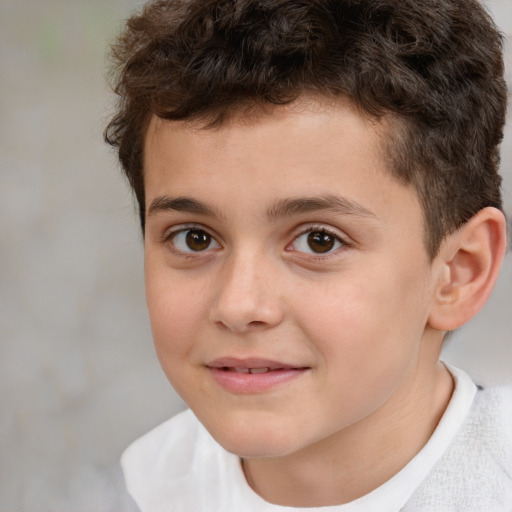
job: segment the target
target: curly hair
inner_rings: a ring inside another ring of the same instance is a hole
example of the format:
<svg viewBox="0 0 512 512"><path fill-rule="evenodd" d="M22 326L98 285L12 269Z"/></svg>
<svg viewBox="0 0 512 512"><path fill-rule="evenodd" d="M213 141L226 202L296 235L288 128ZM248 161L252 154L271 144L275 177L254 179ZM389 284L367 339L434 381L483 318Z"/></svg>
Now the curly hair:
<svg viewBox="0 0 512 512"><path fill-rule="evenodd" d="M377 119L386 115L390 122L385 142L391 173L404 184L410 184L419 196L425 221L425 243L428 254L434 258L444 237L486 206L501 208L499 154L506 109L506 86L503 76L502 38L490 17L476 0L158 0L148 3L139 14L132 17L112 48L115 93L119 96L117 110L105 131L105 140L118 149L120 161L138 200L141 224L144 230L145 210L143 163L144 136L151 115L170 120L203 120L206 128L222 123L240 108L267 104L280 105L290 103L303 94L312 93L333 98L348 98L362 112Z"/></svg>

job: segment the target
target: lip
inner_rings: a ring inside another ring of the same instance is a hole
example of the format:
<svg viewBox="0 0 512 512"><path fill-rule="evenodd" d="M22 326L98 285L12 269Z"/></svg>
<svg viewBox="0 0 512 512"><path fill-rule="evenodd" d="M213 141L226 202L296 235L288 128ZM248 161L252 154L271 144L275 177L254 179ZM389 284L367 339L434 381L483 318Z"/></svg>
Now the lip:
<svg viewBox="0 0 512 512"><path fill-rule="evenodd" d="M305 366L291 364L262 358L246 358L242 359L230 357L216 359L206 365L216 383L229 392L246 394L259 393L271 390L277 387L297 378L307 372L310 368Z"/></svg>

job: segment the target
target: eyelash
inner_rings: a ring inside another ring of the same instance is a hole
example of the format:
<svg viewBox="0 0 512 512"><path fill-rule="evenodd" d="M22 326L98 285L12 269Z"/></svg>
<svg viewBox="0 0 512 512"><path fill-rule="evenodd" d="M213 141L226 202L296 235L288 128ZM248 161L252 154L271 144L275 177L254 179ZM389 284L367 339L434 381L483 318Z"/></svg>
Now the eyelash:
<svg viewBox="0 0 512 512"><path fill-rule="evenodd" d="M207 229L200 225L194 224L183 225L171 230L171 231L166 232L163 238L163 243L170 245L172 252L186 258L196 257L204 255L213 249L207 247L204 249L195 251L191 249L189 250L184 250L177 248L174 242L180 234L184 234L196 231L199 233L203 233L210 238L209 246L213 241L219 248L222 245L217 241L217 237L211 234Z"/></svg>
<svg viewBox="0 0 512 512"><path fill-rule="evenodd" d="M328 228L323 225L311 225L304 228L299 234L295 236L293 240L287 247L287 250L293 251L294 250L288 248L295 244L302 236L310 234L317 233L328 235L334 239L334 243L338 243L340 247L327 249L324 253L311 251L294 251L299 254L306 254L308 258L319 259L325 259L334 255L344 248L349 247L350 244L345 237L343 237L333 229Z"/></svg>
<svg viewBox="0 0 512 512"><path fill-rule="evenodd" d="M285 251L292 252L302 255L308 256L301 256L316 259L324 259L332 256L345 247L350 246L349 242L332 229L330 229L322 225L311 225L306 227L298 234L293 239L291 243L286 246ZM213 250L222 247L218 241L216 236L212 235L207 229L200 225L194 224L189 225L183 225L169 231L163 236L163 243L170 244L174 253L186 258L190 258L204 256ZM305 235L316 233L328 235L334 239L334 244L340 244L335 248L329 248L324 252L304 251L296 250L290 247L296 244L299 239ZM203 233L210 238L208 246L203 249L197 250L184 250L177 248L174 242L179 235L194 232ZM210 246L213 241L217 247L212 249Z"/></svg>

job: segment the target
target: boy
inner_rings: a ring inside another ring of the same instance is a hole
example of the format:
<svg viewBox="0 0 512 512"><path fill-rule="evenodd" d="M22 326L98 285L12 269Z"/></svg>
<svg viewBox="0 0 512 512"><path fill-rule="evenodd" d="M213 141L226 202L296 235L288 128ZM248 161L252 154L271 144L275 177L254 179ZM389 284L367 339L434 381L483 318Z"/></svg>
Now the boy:
<svg viewBox="0 0 512 512"><path fill-rule="evenodd" d="M483 306L496 280L506 244L497 168L506 104L500 37L481 5L469 0L236 0L158 0L130 20L114 51L119 67L116 90L120 97L119 111L107 129L106 138L117 150L137 198L144 237L147 299L156 351L167 377L190 408L135 442L122 456L127 487L142 511L277 511L295 508L334 511L512 511L512 393L502 389L478 390L465 372L438 362L444 336L470 319Z"/></svg>

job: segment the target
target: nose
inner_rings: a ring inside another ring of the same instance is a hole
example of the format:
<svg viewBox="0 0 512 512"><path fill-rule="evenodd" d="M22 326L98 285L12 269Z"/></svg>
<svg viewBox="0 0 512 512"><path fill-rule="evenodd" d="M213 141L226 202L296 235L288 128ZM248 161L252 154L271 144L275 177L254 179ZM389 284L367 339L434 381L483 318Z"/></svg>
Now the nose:
<svg viewBox="0 0 512 512"><path fill-rule="evenodd" d="M283 319L283 305L280 299L280 291L276 280L272 279L268 263L266 266L259 258L245 255L226 261L224 271L219 274L216 293L211 312L211 321L221 327L237 333L244 333L276 327Z"/></svg>

